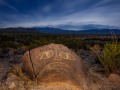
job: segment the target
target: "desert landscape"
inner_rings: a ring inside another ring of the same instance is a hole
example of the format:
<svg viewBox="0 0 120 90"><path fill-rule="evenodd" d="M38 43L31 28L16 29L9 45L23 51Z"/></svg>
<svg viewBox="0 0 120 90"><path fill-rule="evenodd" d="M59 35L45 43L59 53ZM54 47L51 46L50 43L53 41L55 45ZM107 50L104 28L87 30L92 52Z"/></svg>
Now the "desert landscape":
<svg viewBox="0 0 120 90"><path fill-rule="evenodd" d="M1 32L0 35L0 86L0 90L54 90L106 90L119 90L120 88L120 76L119 78L120 72L120 64L119 62L113 63L117 66L113 67L110 67L105 68L105 67L99 59L96 53L100 53L101 53L100 56L103 57L102 54L105 47L107 43L111 43L111 47L112 46L113 40L112 35L88 35L64 34L57 34L59 35L53 34L32 33L14 32ZM110 58L114 57L114 59L115 59L119 61L120 57L119 46L116 46L118 54L110 56ZM120 40L118 35L116 36L118 45ZM112 63L112 61L106 63L106 66ZM109 59L108 56L104 58ZM97 52L95 53L94 51L97 50ZM111 69L107 71L108 68ZM31 65L31 61L32 59L32 63Z"/></svg>
<svg viewBox="0 0 120 90"><path fill-rule="evenodd" d="M0 0L0 90L120 90L120 0Z"/></svg>

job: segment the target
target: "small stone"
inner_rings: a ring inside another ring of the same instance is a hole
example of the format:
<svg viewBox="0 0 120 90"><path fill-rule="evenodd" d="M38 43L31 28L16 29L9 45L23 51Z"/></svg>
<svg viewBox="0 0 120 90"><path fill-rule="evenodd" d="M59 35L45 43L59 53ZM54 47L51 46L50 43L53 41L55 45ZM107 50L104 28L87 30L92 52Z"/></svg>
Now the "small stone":
<svg viewBox="0 0 120 90"><path fill-rule="evenodd" d="M17 80L18 78L15 74L11 73L9 73L7 77L6 82L12 82Z"/></svg>
<svg viewBox="0 0 120 90"><path fill-rule="evenodd" d="M16 86L14 82L11 82L8 87L10 89L12 89Z"/></svg>

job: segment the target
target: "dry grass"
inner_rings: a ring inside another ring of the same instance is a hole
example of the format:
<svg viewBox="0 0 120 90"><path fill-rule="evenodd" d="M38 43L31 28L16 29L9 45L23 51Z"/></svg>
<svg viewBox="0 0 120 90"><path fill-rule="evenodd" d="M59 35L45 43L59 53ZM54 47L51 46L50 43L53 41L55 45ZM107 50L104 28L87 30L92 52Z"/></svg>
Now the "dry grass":
<svg viewBox="0 0 120 90"><path fill-rule="evenodd" d="M21 67L17 65L15 66L13 66L8 72L8 74L11 73L15 74L17 76L22 80L28 81L29 80L30 80L28 76L27 77L26 73L24 73Z"/></svg>

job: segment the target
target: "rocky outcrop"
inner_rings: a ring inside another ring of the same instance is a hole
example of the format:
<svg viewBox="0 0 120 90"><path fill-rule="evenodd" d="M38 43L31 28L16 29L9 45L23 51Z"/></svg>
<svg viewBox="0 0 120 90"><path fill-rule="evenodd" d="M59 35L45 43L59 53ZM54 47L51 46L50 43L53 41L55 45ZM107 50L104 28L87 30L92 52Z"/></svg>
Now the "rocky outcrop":
<svg viewBox="0 0 120 90"><path fill-rule="evenodd" d="M62 83L69 84L69 86L74 85L77 87L79 87L79 90L91 90L90 86L91 82L88 78L87 70L85 68L80 57L79 57L72 51L65 46L60 44L50 44L48 45L44 45L46 46L36 48L26 52L22 58L24 69L28 74L29 75L30 75L33 80L35 80L40 83L56 83L60 82Z"/></svg>

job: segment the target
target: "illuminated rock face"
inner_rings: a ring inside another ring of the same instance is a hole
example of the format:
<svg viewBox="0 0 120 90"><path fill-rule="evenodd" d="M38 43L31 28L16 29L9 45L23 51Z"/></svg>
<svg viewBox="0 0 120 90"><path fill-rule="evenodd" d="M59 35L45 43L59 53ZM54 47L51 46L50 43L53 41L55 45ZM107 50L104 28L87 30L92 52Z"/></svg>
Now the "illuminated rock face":
<svg viewBox="0 0 120 90"><path fill-rule="evenodd" d="M30 51L26 52L22 58L23 64L25 70L33 79L37 80L37 82L47 83L60 82L70 82L74 84L79 86L79 85L83 88L87 88L86 86L88 82L86 76L87 78L87 72L84 68L80 57L79 57L72 51L65 46L60 44L48 44L50 45L45 45L45 46L33 49Z"/></svg>

